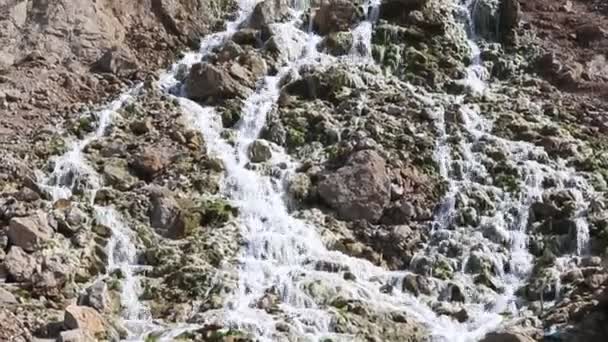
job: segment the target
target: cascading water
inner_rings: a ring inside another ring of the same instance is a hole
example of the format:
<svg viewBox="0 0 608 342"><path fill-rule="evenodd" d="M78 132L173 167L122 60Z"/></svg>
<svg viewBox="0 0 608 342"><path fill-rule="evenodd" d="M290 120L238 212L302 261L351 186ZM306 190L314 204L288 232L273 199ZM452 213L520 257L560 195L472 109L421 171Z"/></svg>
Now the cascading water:
<svg viewBox="0 0 608 342"><path fill-rule="evenodd" d="M370 62L372 55L372 50L371 46L373 25L376 23L379 17L379 12L380 0L368 0L363 4L363 8L365 16L365 20L358 24L352 31L352 45L349 55L361 58Z"/></svg>
<svg viewBox="0 0 608 342"><path fill-rule="evenodd" d="M262 175L251 167L247 151L250 145L259 135L268 114L279 98L281 81L286 75L295 75L303 65L317 66L336 59L318 52L315 47L320 38L308 30L304 40L283 39L293 45L285 48L302 53L287 59L275 75L262 78L258 89L244 102L242 119L230 144L222 138L222 125L214 108L201 106L177 93L179 103L189 124L204 135L209 152L223 159L226 171L221 192L239 208L239 222L245 246L239 258L239 285L223 309L204 313L206 321L251 332L259 341L276 341L282 336L276 323L286 324L291 333L301 338L320 340L327 337L350 341L355 337L332 332L334 313L306 290L308 284L320 282L331 288L338 288L344 297L364 302L379 310L404 312L425 325L434 339L442 341L472 341L499 327L505 313L517 314L519 304L515 292L529 276L533 260L527 249L527 232L529 206L543 196L543 180L550 177L560 188L571 189L576 200L576 253L583 254L588 248L588 226L585 215L592 190L585 180L559 162L549 163L543 150L530 144L506 140L491 134L491 123L481 116L480 109L460 97L449 98L459 107L459 123L446 122L446 109L434 103L432 94L418 95L436 109L437 142L436 157L441 176L448 180L448 191L436 215L428 244L414 257L410 271L387 271L368 262L327 249L314 226L291 215L285 203L285 181L298 165L279 147L273 145L272 176ZM133 339L139 339L160 328L152 324L146 309L138 299L136 248L128 228L114 208L94 206L97 221L111 228L113 233L108 245L109 273L120 271L124 277L122 296L125 322ZM77 188L90 196L91 202L102 185L100 177L84 159L83 150L91 141L103 137L116 111L128 101L133 93L128 93L98 113L98 131L73 145L72 150L55 161L55 169L42 183L55 200L70 198ZM428 276L434 293L416 297L402 290L404 277L416 272L416 267L428 260L442 261L451 259L445 255L444 241L457 240L467 252L449 262L456 271L449 282ZM159 80L160 87L169 93L180 89L179 74L226 41L246 21L255 2L243 0L236 20L227 24L226 30L206 37L202 42L200 51L188 54ZM511 193L489 182L481 146L486 143L498 144L520 169L519 192ZM365 5L367 19L353 30L353 46L348 64L370 58L372 26L378 18L378 2L372 1ZM468 68L465 83L475 94L487 91L487 72L481 64L470 13L473 2L469 1L459 8L468 21L473 64ZM463 287L467 301L465 306L469 319L460 324L448 316L435 314L431 307L454 283ZM459 211L466 207L475 193L490 194L493 209L480 216L476 224L456 227L454 221ZM484 258L491 262L499 290L481 289L468 269L471 261ZM303 34L299 11L294 11L294 19L276 30L277 35ZM277 296L280 303L278 313L271 313L258 308L257 302L269 293ZM348 270L354 276L346 280L341 272L321 271L316 265L329 261ZM168 342L194 326L173 328L159 338ZM490 239L484 234L490 228L503 238L499 241ZM388 293L382 289L391 284L393 291Z"/></svg>
<svg viewBox="0 0 608 342"><path fill-rule="evenodd" d="M73 143L71 149L65 154L56 159L54 169L50 175L42 177L40 184L41 188L48 192L54 201L62 199L71 199L75 193L82 194L83 198L93 205L95 219L97 223L110 228L112 234L106 247L108 258L107 275L118 273L122 280L121 285L122 289L120 297L124 322L128 332L128 340L139 341L147 332L156 328L147 309L139 300L140 288L136 273L140 267L137 263L137 250L133 240L132 233L120 215L113 207L94 205L96 193L103 185L101 177L86 160L83 152L87 145L93 141L104 137L119 109L129 102L141 90L141 85L137 85L104 108L95 113L98 127L95 132L81 140Z"/></svg>
<svg viewBox="0 0 608 342"><path fill-rule="evenodd" d="M223 192L239 208L240 227L247 246L240 259L239 287L223 311L206 313L209 322L215 320L221 324L252 332L260 341L272 341L278 338L276 323L282 318L298 336L318 340L330 336L351 341L352 337L331 334L332 315L327 309L319 306L314 298L304 290L305 284L320 281L331 286L339 287L344 294L350 298L367 302L380 309L405 311L428 326L432 335L442 340L466 341L480 337L500 322L496 315L473 309L478 314L466 324L459 324L444 316L439 317L428 307L410 294L402 292L399 284L409 272L392 272L381 269L364 260L356 259L334 251L328 251L314 228L308 224L291 216L284 202L284 192L282 180L260 175L248 167L249 161L246 150L251 142L257 137L265 122L265 116L275 103L279 94L279 82L281 77L303 65L318 63L318 52L309 50L296 60L289 62L274 76L265 77L261 88L245 101L243 108L244 115L231 145L219 137L223 128L213 107L204 107L184 98L179 98L179 102L190 123L201 131L206 139L209 152L223 159L227 173L223 186ZM256 303L269 291L280 297L282 317L277 317L257 308ZM330 261L343 265L355 275L355 282L345 280L341 274L316 270L315 264ZM273 166L283 165L283 178L291 173L295 165L279 147L274 146ZM394 286L396 290L389 294L384 293L379 279ZM301 42L303 51L306 46L315 46L309 42L317 38L309 32L307 42ZM160 83L166 90L172 82ZM369 46L369 41L363 45Z"/></svg>

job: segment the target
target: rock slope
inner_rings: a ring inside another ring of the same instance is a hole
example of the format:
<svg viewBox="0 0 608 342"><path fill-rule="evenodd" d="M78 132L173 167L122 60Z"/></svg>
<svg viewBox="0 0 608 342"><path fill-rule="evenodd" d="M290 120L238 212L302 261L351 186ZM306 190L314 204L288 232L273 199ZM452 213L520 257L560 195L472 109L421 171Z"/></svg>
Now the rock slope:
<svg viewBox="0 0 608 342"><path fill-rule="evenodd" d="M604 60L606 6L597 1L438 0L326 1L303 4L281 0L236 3L209 1L12 1L0 5L0 143L5 151L0 162L0 339L76 341L127 339L213 341L303 340L344 341L603 341L606 331L608 226L605 198L608 189ZM166 71L158 71L200 44L200 54L190 53ZM132 89L120 102L101 104L125 89Z"/></svg>

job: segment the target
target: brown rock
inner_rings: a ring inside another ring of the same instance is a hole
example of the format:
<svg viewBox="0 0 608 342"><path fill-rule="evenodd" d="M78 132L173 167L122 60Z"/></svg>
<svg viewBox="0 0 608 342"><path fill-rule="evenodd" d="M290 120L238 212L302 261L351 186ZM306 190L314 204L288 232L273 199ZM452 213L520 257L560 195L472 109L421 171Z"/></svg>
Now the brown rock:
<svg viewBox="0 0 608 342"><path fill-rule="evenodd" d="M20 282L26 282L30 281L35 271L36 263L35 259L31 256L26 253L23 249L17 246L12 246L4 261L4 266L8 274L13 281Z"/></svg>
<svg viewBox="0 0 608 342"><path fill-rule="evenodd" d="M95 64L93 69L97 71L110 73L121 76L125 76L136 71L138 67L137 62L133 56L127 50L118 48L111 48L106 51L99 60Z"/></svg>
<svg viewBox="0 0 608 342"><path fill-rule="evenodd" d="M53 231L48 222L47 215L41 212L37 212L36 214L26 217L15 217L10 220L8 234L9 240L12 245L18 246L29 252L33 252L40 244L50 239Z"/></svg>
<svg viewBox="0 0 608 342"><path fill-rule="evenodd" d="M106 334L106 324L104 319L97 311L92 308L83 306L71 305L66 308L64 316L64 326L68 329L79 329L85 333L95 336Z"/></svg>
<svg viewBox="0 0 608 342"><path fill-rule="evenodd" d="M206 63L198 63L193 66L186 80L185 86L186 92L189 98L195 100L205 100L210 97L229 98L244 96L248 93L245 88L238 83L227 71L220 67L204 62Z"/></svg>
<svg viewBox="0 0 608 342"><path fill-rule="evenodd" d="M288 1L284 0L265 0L256 5L251 16L249 24L251 28L257 29L261 29L271 23L284 21L289 18L290 14Z"/></svg>
<svg viewBox="0 0 608 342"><path fill-rule="evenodd" d="M136 154L130 164L130 165L134 173L141 179L149 181L153 179L157 175L166 167L168 163L168 159L164 156L164 152L160 150L155 150L151 148L146 148L143 152Z"/></svg>
<svg viewBox="0 0 608 342"><path fill-rule="evenodd" d="M372 150L362 150L354 153L343 167L328 175L318 185L318 192L324 202L337 211L340 217L347 220L357 220L361 219L376 222L380 219L383 211L390 201L390 179L386 170L386 162L378 153Z"/></svg>

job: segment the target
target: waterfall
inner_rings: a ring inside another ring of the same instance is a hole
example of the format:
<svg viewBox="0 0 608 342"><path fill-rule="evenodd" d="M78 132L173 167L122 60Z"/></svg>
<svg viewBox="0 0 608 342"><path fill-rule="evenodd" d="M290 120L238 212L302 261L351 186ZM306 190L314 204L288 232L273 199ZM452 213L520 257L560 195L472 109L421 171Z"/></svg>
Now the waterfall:
<svg viewBox="0 0 608 342"><path fill-rule="evenodd" d="M435 159L441 176L449 185L430 226L428 241L415 255L408 270L388 271L367 261L327 249L316 227L311 223L293 216L287 207L285 183L299 166L282 147L270 143L274 157L269 161L272 177L251 168L247 149L259 136L268 114L277 104L283 79L288 75L296 78L301 67L318 67L331 62L350 63L371 62L372 30L378 16L379 1L373 0L364 4L366 19L353 29L353 46L347 59L337 59L317 51L316 46L320 39L299 20L302 8L294 9L294 20L280 24L286 30L276 29L277 34L291 35L295 32L307 38L299 41L283 39L297 45L283 47L303 53L288 60L276 70L276 74L263 76L255 90L243 103L241 120L230 143L222 137L223 126L216 109L187 99L178 75L227 41L249 17L255 3L250 0L242 0L236 20L227 23L226 30L204 37L199 51L189 53L158 79L159 88L177 100L188 126L203 133L209 153L220 158L226 167L220 193L239 209L238 222L245 245L238 257L238 287L228 298L224 308L202 313L204 322L251 332L259 341L277 341L281 335L276 323L288 325L290 331L299 338L319 341L328 338L349 341L355 337L333 331L334 312L307 291L307 285L318 283L338 290L346 298L364 302L378 310L402 312L423 324L434 341L473 341L509 322L504 314L518 315L524 305L515 293L526 281L532 271L534 259L528 250L528 225L530 206L543 198L543 182L550 177L559 188L571 190L576 203L576 245L572 254L559 259L555 271L557 275L572 259L589 251L589 226L586 215L593 190L586 180L559 160L551 162L544 150L530 143L508 140L492 134L492 123L477 105L469 103L467 97L428 93L407 83L407 90L434 111L436 133ZM98 128L94 133L72 144L70 151L55 160L55 169L41 180L41 185L55 200L72 198L76 191L84 191L86 200L93 204L96 221L112 229L112 236L108 244L108 273L120 271L123 276L122 290L123 320L129 331L129 340L140 340L153 333L161 340L170 341L200 326L183 324L167 328L154 324L146 307L139 300L137 252L132 231L114 207L94 205L95 194L103 185L100 175L86 161L83 151L90 142L104 137L117 111L140 90L136 87L97 113ZM468 0L456 6L468 34L472 61L462 82L477 96L492 90L484 67L471 13L476 2ZM518 169L517 184L519 191L508 191L492 182L480 148L485 144L498 146ZM446 260L455 268L454 277L448 281L429 275L428 280L433 290L431 294L415 296L403 289L404 277L416 274L416 267L424 263ZM432 310L440 296L457 286L467 299L462 305L470 317L462 323ZM478 215L478 221L469 225L456 222L457 216L471 206L476 194L488 195L495 209ZM487 260L494 272L489 280L497 285L495 290L479 284L469 266L475 260ZM268 293L278 296L280 313L270 313L257 307L258 300ZM450 238L465 247L463 255L448 257L442 247ZM316 265L324 262L335 264L352 273L353 278L345 279L343 273L319 270ZM458 122L447 122L445 102L458 106ZM500 241L487 237L489 230L500 237ZM388 285L394 289L389 294L382 289Z"/></svg>
<svg viewBox="0 0 608 342"><path fill-rule="evenodd" d="M53 201L64 199L73 199L76 192L82 192L83 198L93 205L95 221L109 228L112 233L106 247L108 258L107 273L104 278L118 271L123 279L121 285L122 289L120 297L123 321L128 332L128 340L138 341L149 331L157 328L152 322L148 308L140 302L139 297L141 290L136 274L140 267L137 263L137 249L133 241L133 234L121 216L113 207L94 205L96 192L104 185L101 177L93 167L87 162L83 152L87 145L96 140L104 137L118 111L135 97L143 85L139 84L121 95L114 101L94 114L97 119L97 130L81 140L72 143L72 147L68 152L54 160L55 165L53 171L47 176L41 176L40 187L51 195Z"/></svg>

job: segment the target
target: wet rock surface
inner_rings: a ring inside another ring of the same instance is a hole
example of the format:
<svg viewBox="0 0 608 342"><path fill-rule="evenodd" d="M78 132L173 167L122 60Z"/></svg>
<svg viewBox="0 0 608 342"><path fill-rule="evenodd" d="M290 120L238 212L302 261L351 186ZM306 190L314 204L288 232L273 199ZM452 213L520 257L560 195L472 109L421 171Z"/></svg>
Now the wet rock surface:
<svg viewBox="0 0 608 342"><path fill-rule="evenodd" d="M243 19L230 12L233 3L155 1L131 4L81 2L77 4L16 2L0 5L0 27L5 28L0 55L0 142L7 152L0 156L0 338L28 341L33 337L61 341L120 340L137 330L126 322L140 321L148 339L176 338L195 341L256 341L262 333L268 340L293 341L311 331L327 340L405 341L450 340L458 330L465 341L602 341L606 334L608 218L604 202L608 186L604 80L605 5L592 1L476 1L468 8L447 0L387 0L376 3L341 1L312 2L312 10L283 0L267 0L251 5ZM198 44L198 38L221 28L223 20L244 20L227 26L233 31L202 42L205 54L186 56L170 75L159 78L157 69L176 59L177 51ZM144 83L105 116L98 102L139 81ZM82 28L68 45L64 27ZM482 325L484 334L464 330Z"/></svg>

